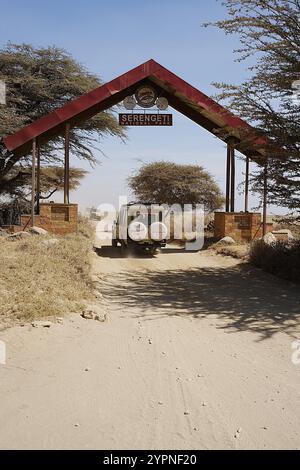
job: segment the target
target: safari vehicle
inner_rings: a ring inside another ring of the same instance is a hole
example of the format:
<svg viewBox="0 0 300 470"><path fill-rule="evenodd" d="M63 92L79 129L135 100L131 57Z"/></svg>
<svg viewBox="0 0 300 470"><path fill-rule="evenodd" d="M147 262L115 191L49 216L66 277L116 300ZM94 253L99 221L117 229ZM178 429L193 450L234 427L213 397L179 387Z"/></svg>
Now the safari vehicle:
<svg viewBox="0 0 300 470"><path fill-rule="evenodd" d="M114 247L117 247L119 243L123 249L141 250L150 254L154 254L158 249L165 246L167 238L168 232L166 225L162 222L163 216L162 210L157 205L149 204L129 204L121 206L121 207L116 220L113 225L112 236L112 243Z"/></svg>

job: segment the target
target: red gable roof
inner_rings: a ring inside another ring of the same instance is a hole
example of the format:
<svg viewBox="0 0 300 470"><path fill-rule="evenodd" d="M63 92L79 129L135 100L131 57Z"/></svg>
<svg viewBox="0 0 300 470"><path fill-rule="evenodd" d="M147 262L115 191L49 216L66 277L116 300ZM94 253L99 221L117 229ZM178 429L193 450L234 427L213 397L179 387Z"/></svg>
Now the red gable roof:
<svg viewBox="0 0 300 470"><path fill-rule="evenodd" d="M141 83L149 83L157 88L168 100L170 105L218 137L224 140L229 136L236 137L236 148L249 157L258 160L265 155L266 139L258 136L254 129L241 119L230 112L225 108L156 62L151 59L117 78L71 101L60 108L37 120L13 134L4 138L4 143L7 149L19 155L30 153L32 138L38 138L42 143L55 136L64 133L65 122L70 122L71 126L100 112L120 102L128 95L132 94Z"/></svg>

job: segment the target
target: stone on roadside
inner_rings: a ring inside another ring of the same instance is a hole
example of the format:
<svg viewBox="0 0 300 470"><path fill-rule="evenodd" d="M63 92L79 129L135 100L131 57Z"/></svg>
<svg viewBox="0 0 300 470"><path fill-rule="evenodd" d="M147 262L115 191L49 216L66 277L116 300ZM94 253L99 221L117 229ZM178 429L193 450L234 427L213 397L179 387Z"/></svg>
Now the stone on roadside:
<svg viewBox="0 0 300 470"><path fill-rule="evenodd" d="M42 228L37 226L32 226L34 227L30 227L28 230L31 234L36 235L47 235L48 233L48 231Z"/></svg>
<svg viewBox="0 0 300 470"><path fill-rule="evenodd" d="M236 244L235 240L231 237L230 236L226 236L224 237L216 243L218 244L231 245Z"/></svg>
<svg viewBox="0 0 300 470"><path fill-rule="evenodd" d="M98 306L87 306L89 307L85 308L81 314L81 316L85 319L93 320L97 321L104 322L106 321L107 317L106 313L100 310Z"/></svg>
<svg viewBox="0 0 300 470"><path fill-rule="evenodd" d="M94 312L90 309L86 309L82 312L81 316L85 319L93 319L94 317Z"/></svg>
<svg viewBox="0 0 300 470"><path fill-rule="evenodd" d="M102 314L96 313L98 314L95 314L94 320L102 322L105 322L107 318L107 317L106 313L100 313Z"/></svg>
<svg viewBox="0 0 300 470"><path fill-rule="evenodd" d="M276 243L277 240L275 235L272 233L270 232L265 235L264 235L263 239L264 243L268 244L266 245L271 245L275 243Z"/></svg>

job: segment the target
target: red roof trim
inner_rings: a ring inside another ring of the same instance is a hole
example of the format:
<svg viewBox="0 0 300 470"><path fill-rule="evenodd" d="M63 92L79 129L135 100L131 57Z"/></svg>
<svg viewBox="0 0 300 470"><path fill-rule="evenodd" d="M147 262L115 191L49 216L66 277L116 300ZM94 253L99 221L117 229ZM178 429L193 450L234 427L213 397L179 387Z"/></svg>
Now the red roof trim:
<svg viewBox="0 0 300 470"><path fill-rule="evenodd" d="M151 80L160 82L163 87L167 87L169 93L177 94L188 107L188 101L191 105L199 108L199 114L202 109L205 113L205 117L214 122L214 118L222 122L222 127L228 127L233 130L240 128L245 129L252 129L250 125L204 94L153 60L148 61L107 83L71 101L60 108L37 120L13 134L3 139L4 143L8 150L13 151L17 151L21 148L28 151L28 144L34 138L53 135L61 132L61 127L65 122L79 119L83 115L93 108L95 109L102 104L105 110L105 101L148 78ZM256 144L264 144L267 142L263 139L257 139ZM110 103L107 107L111 107Z"/></svg>

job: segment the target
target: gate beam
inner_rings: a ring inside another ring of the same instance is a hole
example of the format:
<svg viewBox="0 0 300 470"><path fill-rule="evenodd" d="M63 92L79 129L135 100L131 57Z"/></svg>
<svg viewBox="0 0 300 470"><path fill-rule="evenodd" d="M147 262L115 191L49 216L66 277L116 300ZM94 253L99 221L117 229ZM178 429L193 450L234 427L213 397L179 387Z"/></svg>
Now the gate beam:
<svg viewBox="0 0 300 470"><path fill-rule="evenodd" d="M71 123L67 122L65 128L65 146L64 167L64 204L69 204L69 159L70 139L70 124Z"/></svg>
<svg viewBox="0 0 300 470"><path fill-rule="evenodd" d="M230 145L231 144L227 143L227 154L226 173L226 212L229 212L230 210L230 188L231 174L230 176L231 170L231 150Z"/></svg>
<svg viewBox="0 0 300 470"><path fill-rule="evenodd" d="M245 180L245 208L244 206L245 213L247 213L249 209L249 166L250 162L249 157L246 157L246 161Z"/></svg>
<svg viewBox="0 0 300 470"><path fill-rule="evenodd" d="M233 146L234 145L230 145L230 149L231 171L231 197L230 210L231 212L235 212L235 150Z"/></svg>
<svg viewBox="0 0 300 470"><path fill-rule="evenodd" d="M263 179L263 236L265 236L267 232L267 209L268 189L268 164L267 161L264 168Z"/></svg>
<svg viewBox="0 0 300 470"><path fill-rule="evenodd" d="M36 142L36 138L34 138L32 142L32 182L31 201L31 224L32 228L34 226L35 218L35 185L36 185L35 181L36 173L35 175L36 159L36 153L37 147Z"/></svg>
<svg viewBox="0 0 300 470"><path fill-rule="evenodd" d="M37 142L37 166L36 191L36 213L39 214L40 212L40 172L40 145L38 141Z"/></svg>

